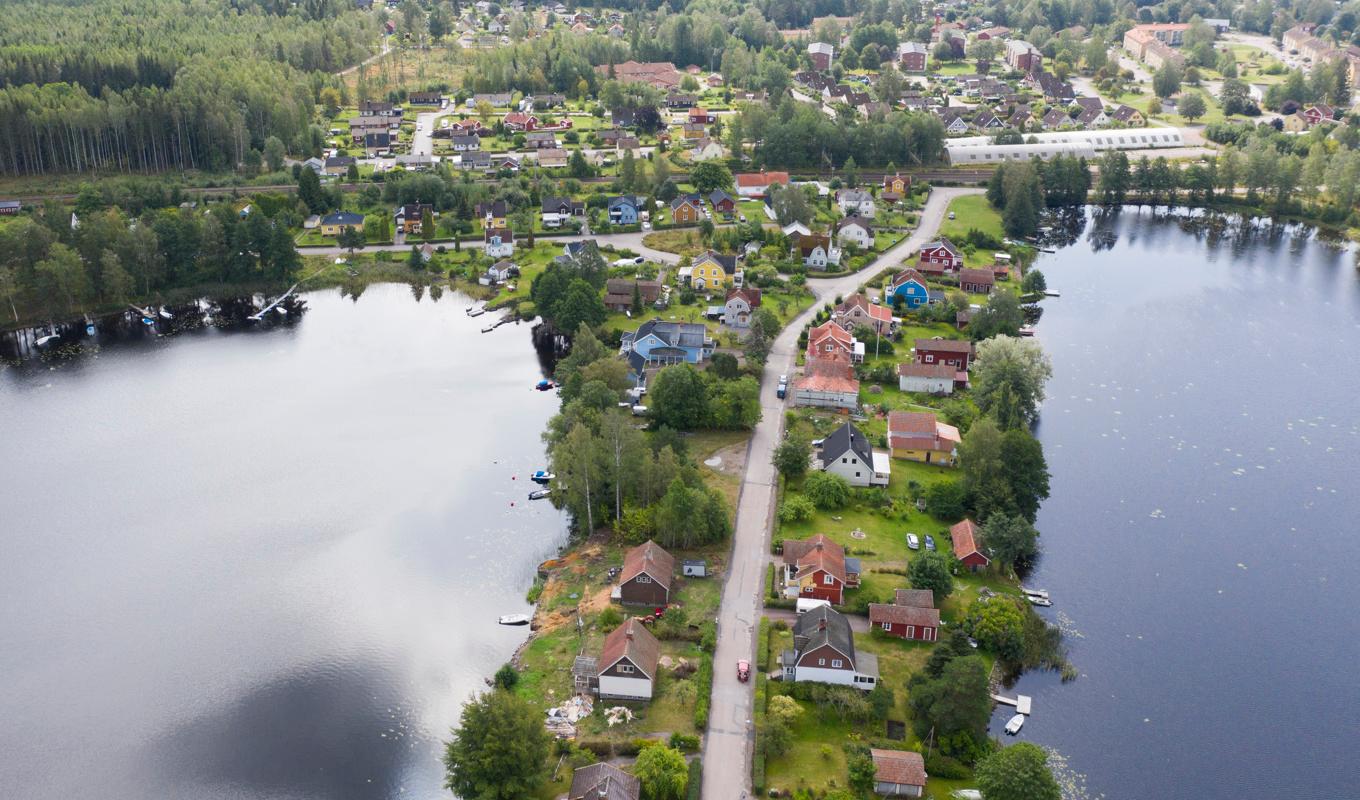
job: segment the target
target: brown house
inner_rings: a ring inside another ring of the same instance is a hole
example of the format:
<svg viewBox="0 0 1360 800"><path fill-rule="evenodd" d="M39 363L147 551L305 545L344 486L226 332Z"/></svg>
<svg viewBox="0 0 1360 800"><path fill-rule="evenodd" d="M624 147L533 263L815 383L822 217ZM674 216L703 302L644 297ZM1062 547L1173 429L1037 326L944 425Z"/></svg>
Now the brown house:
<svg viewBox="0 0 1360 800"><path fill-rule="evenodd" d="M607 309L620 312L632 309L634 287L636 285L641 302L644 306L654 303L660 295L661 284L656 281L652 281L621 279L608 279L606 286L604 301Z"/></svg>
<svg viewBox="0 0 1360 800"><path fill-rule="evenodd" d="M616 597L622 604L656 606L666 606L673 581L674 557L650 540L628 551L625 557Z"/></svg>
<svg viewBox="0 0 1360 800"><path fill-rule="evenodd" d="M659 641L637 618L629 618L606 637L598 664L599 672L598 694L602 697L611 697L629 699L651 699L655 685L659 656Z"/></svg>
<svg viewBox="0 0 1360 800"><path fill-rule="evenodd" d="M965 268L959 273L960 289L967 293L990 294L994 286L995 274L992 269L983 269Z"/></svg>

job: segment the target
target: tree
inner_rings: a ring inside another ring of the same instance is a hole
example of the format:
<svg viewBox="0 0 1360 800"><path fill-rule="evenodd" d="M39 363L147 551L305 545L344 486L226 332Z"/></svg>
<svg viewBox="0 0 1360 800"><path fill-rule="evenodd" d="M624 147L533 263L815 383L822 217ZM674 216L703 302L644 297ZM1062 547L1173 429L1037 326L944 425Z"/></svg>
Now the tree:
<svg viewBox="0 0 1360 800"><path fill-rule="evenodd" d="M1021 742L996 751L981 761L976 769L975 778L984 800L1060 800L1062 793L1047 764L1047 755L1040 747L1028 742Z"/></svg>
<svg viewBox="0 0 1360 800"><path fill-rule="evenodd" d="M620 162L619 173L619 187L622 192L634 192L638 182L638 173L636 160L631 149L625 151L624 155Z"/></svg>
<svg viewBox="0 0 1360 800"><path fill-rule="evenodd" d="M1026 610L1019 607L1023 601L1013 597L1001 596L971 605L964 623L965 628L980 646L997 653L1002 659L1014 663L1020 659L1024 650L1024 630Z"/></svg>
<svg viewBox="0 0 1360 800"><path fill-rule="evenodd" d="M1100 165L1099 188L1103 202L1115 204L1123 202L1130 187L1131 180L1130 165L1127 155L1123 152L1111 150L1102 157Z"/></svg>
<svg viewBox="0 0 1360 800"><path fill-rule="evenodd" d="M601 440L594 436L589 426L582 422L576 422L565 435L550 450L550 459L556 476L553 503L571 512L572 518L578 527L584 521L587 535L595 530L594 519L603 494L606 459Z"/></svg>
<svg viewBox="0 0 1360 800"><path fill-rule="evenodd" d="M808 469L811 451L809 440L805 436L790 430L786 430L784 438L775 449L772 461L778 472L787 479L796 479L805 475Z"/></svg>
<svg viewBox="0 0 1360 800"><path fill-rule="evenodd" d="M752 377L742 377L734 380L710 382L708 391L709 423L712 428L731 430L754 428L760 417L759 386Z"/></svg>
<svg viewBox="0 0 1360 800"><path fill-rule="evenodd" d="M328 117L333 117L338 114L342 104L340 93L335 87L323 87L318 95L319 103Z"/></svg>
<svg viewBox="0 0 1360 800"><path fill-rule="evenodd" d="M699 193L706 196L719 189L727 189L732 186L733 178L729 169L723 164L716 160L710 160L699 163L692 168L690 174L690 181Z"/></svg>
<svg viewBox="0 0 1360 800"><path fill-rule="evenodd" d="M779 756L786 752L792 740L792 726L802 714L802 709L794 699L786 695L775 695L769 699L766 714L767 725L766 732L766 744L768 753L773 756Z"/></svg>
<svg viewBox="0 0 1360 800"><path fill-rule="evenodd" d="M1007 202L1003 211L1003 224L1005 231L1009 236L1022 238L1032 236L1038 231L1039 210L1035 205L1033 197L1028 193L1018 193L1008 198Z"/></svg>
<svg viewBox="0 0 1360 800"><path fill-rule="evenodd" d="M997 292L990 296L985 306L976 313L968 325L969 336L975 341L981 341L996 336L1017 336L1024 323L1024 315L1018 299L1009 292Z"/></svg>
<svg viewBox="0 0 1360 800"><path fill-rule="evenodd" d="M1045 398L1045 386L1052 374L1051 361L1036 341L1010 336L998 336L978 343L973 373L973 397L981 411L992 416L1003 430L1029 426L1037 419L1038 408Z"/></svg>
<svg viewBox="0 0 1360 800"><path fill-rule="evenodd" d="M298 197L312 214L321 214L329 209L329 200L320 185L319 177L315 171L309 168L302 168L298 174Z"/></svg>
<svg viewBox="0 0 1360 800"><path fill-rule="evenodd" d="M632 296L630 306L631 313L636 316L642 313L643 309L643 303L638 282L635 280L632 289Z"/></svg>
<svg viewBox="0 0 1360 800"><path fill-rule="evenodd" d="M1050 496L1050 477L1041 443L1025 429L1013 429L1005 432L1002 437L1000 456L1005 469L1011 503L1008 511L1021 515L1032 523L1036 518L1041 502ZM989 515L979 508L979 516L985 520Z"/></svg>
<svg viewBox="0 0 1360 800"><path fill-rule="evenodd" d="M913 556L908 566L908 578L913 588L932 590L937 608L952 592L953 584L950 561L948 557L936 551L928 550Z"/></svg>
<svg viewBox="0 0 1360 800"><path fill-rule="evenodd" d="M681 800L685 795L688 777L688 766L683 756L678 750L658 745L645 747L639 754L634 765L633 772L640 780L643 797L649 800Z"/></svg>
<svg viewBox="0 0 1360 800"><path fill-rule="evenodd" d="M582 278L577 277L571 280L564 295L553 307L553 318L559 330L575 330L583 324L593 327L601 325L607 316L607 311L599 294L591 284Z"/></svg>
<svg viewBox="0 0 1360 800"><path fill-rule="evenodd" d="M536 794L546 778L546 762L549 752L549 737L535 708L511 692L497 690L481 694L464 706L460 721L445 749L446 787L465 800L515 800Z"/></svg>
<svg viewBox="0 0 1360 800"><path fill-rule="evenodd" d="M1180 89L1183 75L1179 67L1171 63L1166 63L1153 74L1153 89L1157 97L1165 99L1173 97Z"/></svg>
<svg viewBox="0 0 1360 800"><path fill-rule="evenodd" d="M519 674L513 665L507 662L495 673L494 680L495 687L499 689L509 690L513 689L518 682L519 678Z"/></svg>
<svg viewBox="0 0 1360 800"><path fill-rule="evenodd" d="M1046 291L1047 287L1046 280L1042 272L1036 268L1032 268L1026 272L1021 285L1022 291L1027 294L1042 293Z"/></svg>
<svg viewBox="0 0 1360 800"><path fill-rule="evenodd" d="M709 373L715 375L723 380L733 380L740 376L740 367L737 358L729 353L717 352L710 357Z"/></svg>
<svg viewBox="0 0 1360 800"><path fill-rule="evenodd" d="M858 166L853 156L849 156L845 161L842 168L842 172L846 186L853 188L857 186L858 178Z"/></svg>
<svg viewBox="0 0 1360 800"><path fill-rule="evenodd" d="M264 146L264 158L270 172L276 172L282 169L284 165L286 154L284 143L276 136L271 135L265 139Z"/></svg>
<svg viewBox="0 0 1360 800"><path fill-rule="evenodd" d="M981 658L975 655L954 658L945 664L939 678L931 679L924 675L914 676L910 685L909 702L912 708L915 728L920 738L925 739L932 730L947 754L968 753L985 741L985 731L991 712L991 702L988 690L988 671Z"/></svg>
<svg viewBox="0 0 1360 800"><path fill-rule="evenodd" d="M579 149L573 151L569 161L568 169L570 176L579 180L588 178L593 176L593 170Z"/></svg>
<svg viewBox="0 0 1360 800"><path fill-rule="evenodd" d="M34 268L37 288L48 300L48 309L69 312L80 310L91 297L91 289L89 279L79 254L64 244L59 243L51 245L46 258L37 262ZM61 305L56 305L55 300L61 300Z"/></svg>
<svg viewBox="0 0 1360 800"><path fill-rule="evenodd" d="M1002 513L997 513L988 517L982 528L982 537L995 561L1013 567L1019 562L1032 560L1038 553L1037 539L1039 534L1032 524L1023 518Z"/></svg>
<svg viewBox="0 0 1360 800"><path fill-rule="evenodd" d="M423 239L427 242L433 241L436 234L436 226L434 222L432 209L428 204L422 207L421 215L422 235ZM532 233L532 227L530 227L530 233ZM532 241L529 246L532 247ZM383 219L386 220L386 215Z"/></svg>
<svg viewBox="0 0 1360 800"><path fill-rule="evenodd" d="M666 367L659 371L653 380L650 392L650 414L657 424L667 426L677 430L693 430L705 424L708 418L708 397L703 378L692 365L685 363Z"/></svg>
<svg viewBox="0 0 1360 800"><path fill-rule="evenodd" d="M1182 96L1179 102L1178 108L1179 112L1185 119L1193 121L1204 116L1207 110L1206 104L1203 97L1199 92L1193 91L1189 91Z"/></svg>
<svg viewBox="0 0 1360 800"><path fill-rule="evenodd" d="M795 221L805 224L810 224L814 214L813 209L801 187L775 184L771 186L769 191L771 207L775 212L776 218L780 225L787 225Z"/></svg>
<svg viewBox="0 0 1360 800"><path fill-rule="evenodd" d="M843 508L849 502L851 491L849 484L843 477L827 472L816 471L808 475L804 484L804 491L808 497L819 509L832 510Z"/></svg>

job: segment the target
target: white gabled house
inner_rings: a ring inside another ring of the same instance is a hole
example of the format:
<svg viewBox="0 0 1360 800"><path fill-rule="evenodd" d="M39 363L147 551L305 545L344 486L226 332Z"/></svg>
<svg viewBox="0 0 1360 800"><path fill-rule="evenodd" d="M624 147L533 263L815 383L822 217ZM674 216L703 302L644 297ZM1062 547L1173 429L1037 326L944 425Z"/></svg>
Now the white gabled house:
<svg viewBox="0 0 1360 800"><path fill-rule="evenodd" d="M890 456L885 452L875 452L866 436L852 424L847 422L824 439L820 449L819 459L820 469L824 472L839 475L854 487L888 486L890 478Z"/></svg>
<svg viewBox="0 0 1360 800"><path fill-rule="evenodd" d="M653 634L635 618L629 618L606 637L598 663L598 693L601 698L615 698L633 700L650 700L653 696L659 657L659 643Z"/></svg>
<svg viewBox="0 0 1360 800"><path fill-rule="evenodd" d="M849 622L843 615L828 606L821 606L802 614L793 626L794 648L782 654L780 659L786 681L807 681L850 686L869 692L876 686L879 675L877 656L870 653L857 653Z"/></svg>

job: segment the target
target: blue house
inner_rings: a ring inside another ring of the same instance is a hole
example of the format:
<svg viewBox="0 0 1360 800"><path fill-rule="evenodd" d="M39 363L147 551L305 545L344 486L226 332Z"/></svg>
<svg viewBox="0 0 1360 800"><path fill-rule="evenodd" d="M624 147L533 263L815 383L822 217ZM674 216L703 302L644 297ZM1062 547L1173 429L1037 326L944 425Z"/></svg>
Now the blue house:
<svg viewBox="0 0 1360 800"><path fill-rule="evenodd" d="M932 301L932 296L924 277L920 272L914 269L907 269L895 276L889 285L884 299L890 304L895 305L899 303L904 307L912 309L918 308Z"/></svg>
<svg viewBox="0 0 1360 800"><path fill-rule="evenodd" d="M710 357L715 349L715 341L708 336L704 325L695 323L679 323L654 319L646 322L634 332L623 333L620 352L627 356L634 377L640 378L648 368L684 363L698 364Z"/></svg>
<svg viewBox="0 0 1360 800"><path fill-rule="evenodd" d="M639 205L638 198L631 196L610 197L607 202L608 216L611 224L624 225L639 224Z"/></svg>

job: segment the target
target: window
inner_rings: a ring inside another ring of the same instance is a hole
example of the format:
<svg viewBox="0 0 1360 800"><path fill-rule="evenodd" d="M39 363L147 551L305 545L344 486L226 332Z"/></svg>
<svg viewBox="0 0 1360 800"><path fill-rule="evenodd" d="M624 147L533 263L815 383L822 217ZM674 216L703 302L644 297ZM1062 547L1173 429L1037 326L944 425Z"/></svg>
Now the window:
<svg viewBox="0 0 1360 800"><path fill-rule="evenodd" d="M927 354L924 358L924 362L928 364L934 363L934 356Z"/></svg>
<svg viewBox="0 0 1360 800"><path fill-rule="evenodd" d="M818 661L818 666L825 666L827 660L823 658L819 658Z"/></svg>
<svg viewBox="0 0 1360 800"><path fill-rule="evenodd" d="M892 622L883 622L881 625L882 630L887 631L892 631Z"/></svg>
<svg viewBox="0 0 1360 800"><path fill-rule="evenodd" d="M635 581L640 584L644 584L651 583L652 581L651 577L642 573L641 575L636 576Z"/></svg>
<svg viewBox="0 0 1360 800"><path fill-rule="evenodd" d="M849 460L848 461L848 457L843 457L841 463L844 464L848 464Z"/></svg>
<svg viewBox="0 0 1360 800"><path fill-rule="evenodd" d="M635 671L633 665L620 663L616 665L616 670L621 674L631 674Z"/></svg>
<svg viewBox="0 0 1360 800"><path fill-rule="evenodd" d="M824 575L824 585L834 585L835 577L828 573Z"/></svg>
<svg viewBox="0 0 1360 800"><path fill-rule="evenodd" d="M906 630L906 634L907 638L915 638L915 625L908 625Z"/></svg>

